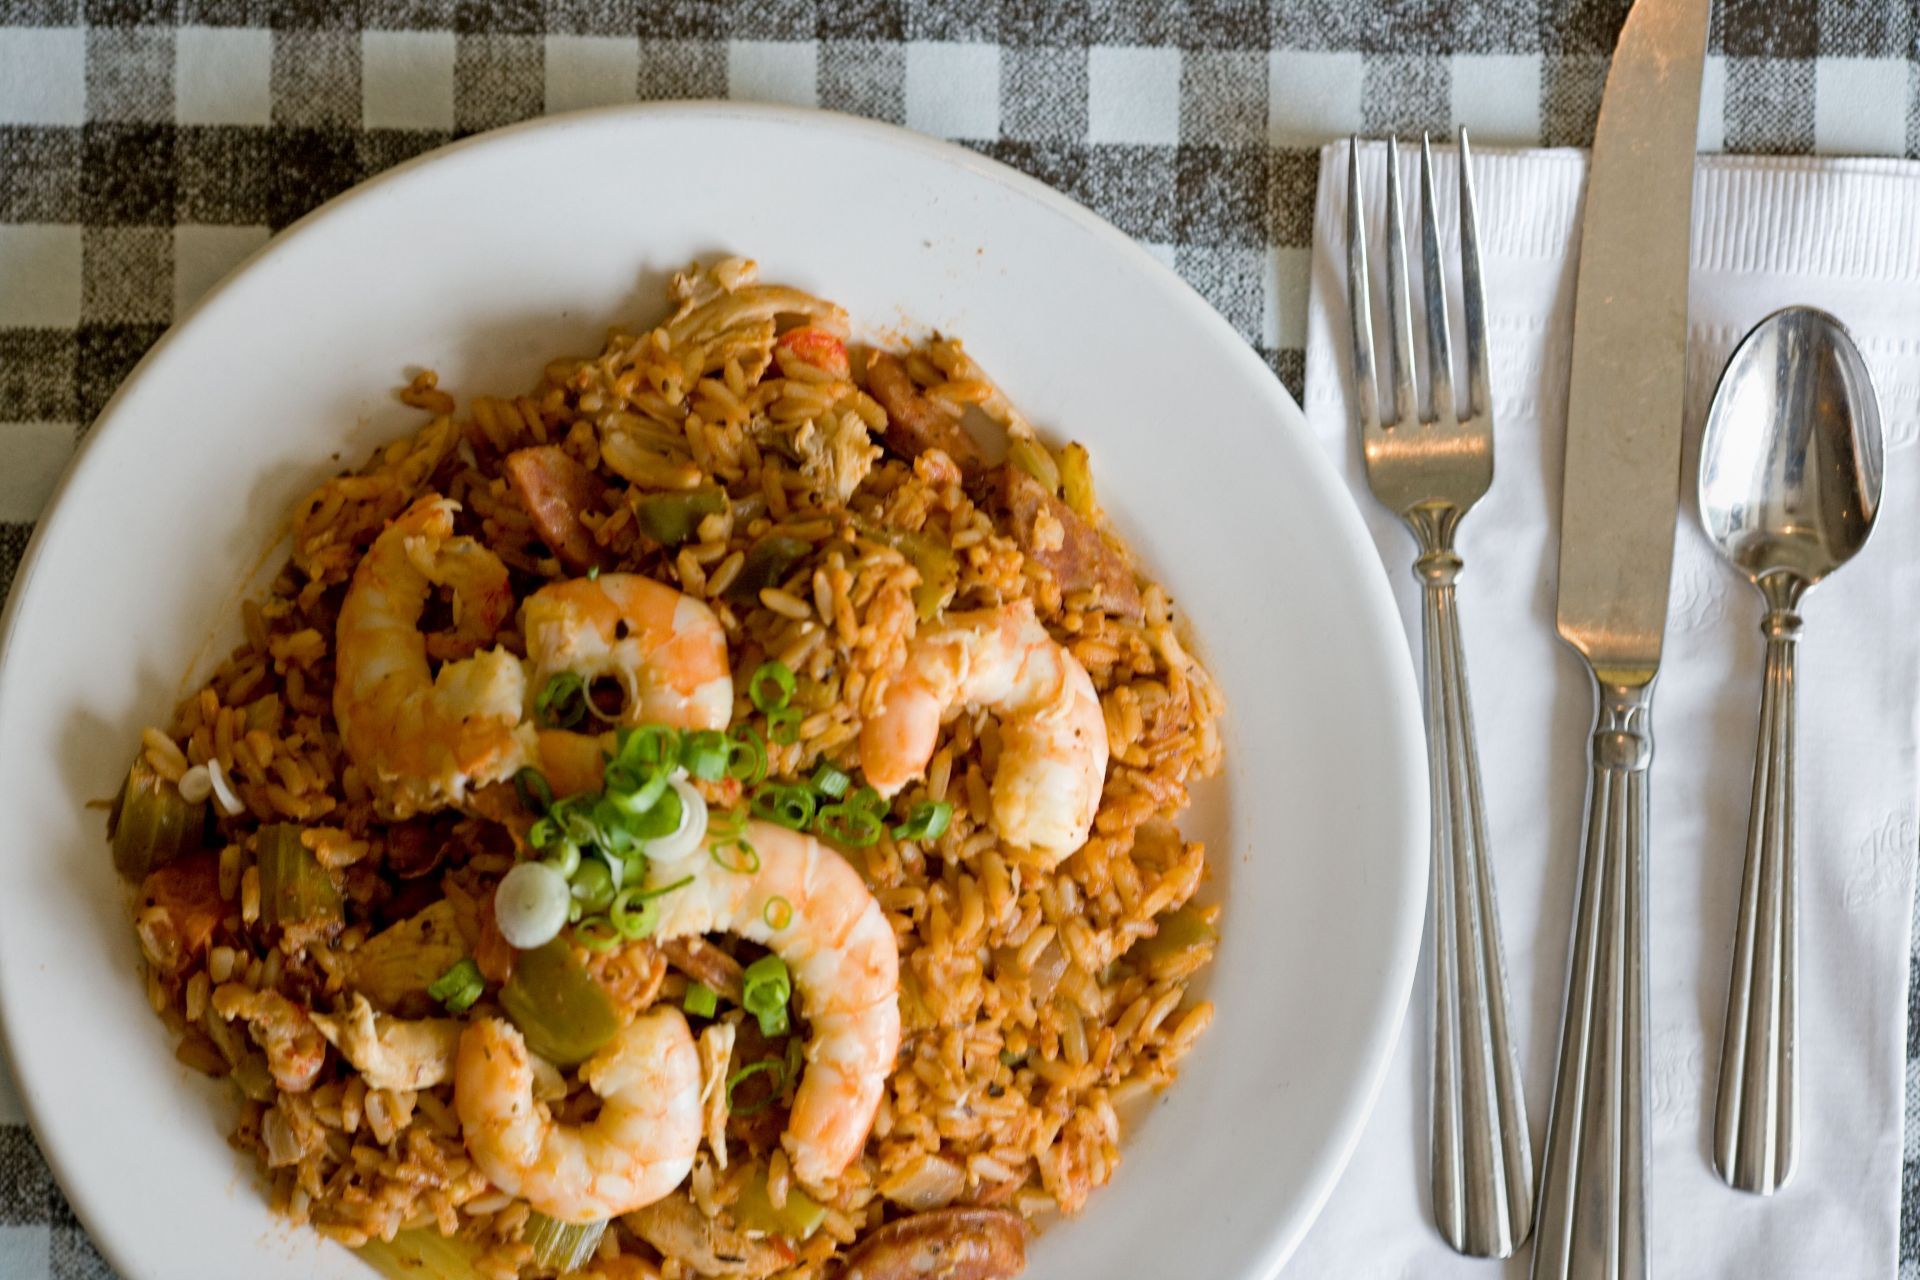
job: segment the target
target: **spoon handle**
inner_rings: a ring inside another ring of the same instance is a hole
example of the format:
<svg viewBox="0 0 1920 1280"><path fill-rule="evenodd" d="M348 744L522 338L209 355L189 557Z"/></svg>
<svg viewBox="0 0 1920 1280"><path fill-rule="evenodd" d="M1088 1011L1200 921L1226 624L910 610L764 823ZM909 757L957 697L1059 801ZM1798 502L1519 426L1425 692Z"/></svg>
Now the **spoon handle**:
<svg viewBox="0 0 1920 1280"><path fill-rule="evenodd" d="M1714 1128L1714 1158L1717 1171L1734 1188L1766 1195L1779 1190L1791 1177L1795 1152L1798 1099L1796 1051L1797 1001L1797 900L1794 828L1795 716L1795 654L1801 620L1789 606L1771 608L1762 624L1767 645L1745 864L1735 938Z"/></svg>
<svg viewBox="0 0 1920 1280"><path fill-rule="evenodd" d="M1424 583L1425 706L1431 794L1431 918L1434 992L1431 1073L1431 1191L1435 1219L1450 1246L1469 1257L1505 1258L1515 1252L1531 1232L1534 1188L1531 1144L1509 1025L1509 1010L1492 866L1489 861L1481 781L1454 584L1461 560L1449 548L1433 547L1423 552L1414 570Z"/></svg>

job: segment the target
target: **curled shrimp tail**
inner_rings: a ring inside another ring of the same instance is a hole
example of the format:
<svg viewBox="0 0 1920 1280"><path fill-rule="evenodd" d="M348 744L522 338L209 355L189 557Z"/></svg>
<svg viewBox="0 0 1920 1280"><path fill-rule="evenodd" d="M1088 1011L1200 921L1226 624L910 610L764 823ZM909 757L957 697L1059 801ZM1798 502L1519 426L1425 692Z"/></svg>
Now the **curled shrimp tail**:
<svg viewBox="0 0 1920 1280"><path fill-rule="evenodd" d="M689 1174L702 1132L699 1055L684 1017L672 1006L656 1006L624 1027L580 1068L580 1077L603 1102L597 1117L578 1126L561 1125L534 1095L537 1068L518 1030L498 1018L478 1018L462 1034L455 1066L454 1104L469 1154L496 1187L526 1199L537 1211L567 1223L591 1222L634 1211L667 1196Z"/></svg>
<svg viewBox="0 0 1920 1280"><path fill-rule="evenodd" d="M355 571L338 617L334 708L345 748L390 816L399 817L463 802L474 788L509 777L524 761L528 747L519 727L525 695L525 675L517 658L498 647L443 662L436 674L430 667L427 639L418 626L434 587L451 589L455 624L448 644L467 653L491 638L513 606L506 568L481 543L452 534L456 503L432 493L417 501L379 535Z"/></svg>

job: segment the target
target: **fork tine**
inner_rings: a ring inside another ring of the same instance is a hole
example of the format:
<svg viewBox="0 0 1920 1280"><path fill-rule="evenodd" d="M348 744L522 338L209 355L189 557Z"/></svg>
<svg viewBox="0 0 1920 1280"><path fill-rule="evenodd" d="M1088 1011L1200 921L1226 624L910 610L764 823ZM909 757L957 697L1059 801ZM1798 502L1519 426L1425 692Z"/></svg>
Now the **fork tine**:
<svg viewBox="0 0 1920 1280"><path fill-rule="evenodd" d="M1452 375L1452 357L1446 306L1445 276L1441 261L1433 178L1430 139L1424 132L1420 143L1422 271L1432 420L1452 422L1455 409Z"/></svg>
<svg viewBox="0 0 1920 1280"><path fill-rule="evenodd" d="M1467 131L1461 127L1458 138L1462 300L1470 406L1469 413L1491 421L1490 377L1488 368L1486 308L1477 225L1477 208Z"/></svg>
<svg viewBox="0 0 1920 1280"><path fill-rule="evenodd" d="M1397 137L1389 137L1386 198L1388 205L1386 224L1387 244L1387 280L1392 384L1394 415L1388 425L1418 425L1418 416L1412 341L1412 328L1403 207L1397 163Z"/></svg>
<svg viewBox="0 0 1920 1280"><path fill-rule="evenodd" d="M1348 197L1346 230L1347 238L1347 269L1356 411L1363 431L1376 430L1379 426L1376 377L1364 221L1359 180L1357 135L1349 139Z"/></svg>

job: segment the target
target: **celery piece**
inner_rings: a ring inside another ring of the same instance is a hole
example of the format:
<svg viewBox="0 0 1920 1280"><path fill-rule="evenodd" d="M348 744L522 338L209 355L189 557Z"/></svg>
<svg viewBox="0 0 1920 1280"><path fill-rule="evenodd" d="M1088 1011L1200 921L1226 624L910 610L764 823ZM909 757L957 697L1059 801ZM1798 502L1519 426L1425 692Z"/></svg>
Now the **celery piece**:
<svg viewBox="0 0 1920 1280"><path fill-rule="evenodd" d="M619 1024L610 998L575 956L565 939L557 938L538 948L517 953L513 974L498 994L500 1003L523 1036L530 1050L560 1067L573 1066L585 1060L615 1036Z"/></svg>
<svg viewBox="0 0 1920 1280"><path fill-rule="evenodd" d="M461 1238L443 1236L433 1227L400 1230L390 1242L375 1237L355 1250L358 1257L389 1280L480 1280L473 1264L477 1251L472 1244Z"/></svg>
<svg viewBox="0 0 1920 1280"><path fill-rule="evenodd" d="M261 896L261 920L270 926L329 925L343 923L342 899L330 875L301 840L302 828L288 822L263 827L258 838L257 851Z"/></svg>
<svg viewBox="0 0 1920 1280"><path fill-rule="evenodd" d="M812 1235L824 1221L826 1209L795 1185L790 1185L784 1206L775 1209L769 1196L764 1172L758 1172L743 1188L729 1211L737 1223L747 1231L782 1236L795 1241L803 1241Z"/></svg>
<svg viewBox="0 0 1920 1280"><path fill-rule="evenodd" d="M605 1219L583 1224L563 1223L537 1211L529 1214L522 1239L533 1248L533 1265L561 1274L576 1271L593 1257L608 1223Z"/></svg>
<svg viewBox="0 0 1920 1280"><path fill-rule="evenodd" d="M109 816L108 830L116 871L130 880L143 880L152 870L202 846L205 829L206 803L188 803L176 788L140 758L135 761Z"/></svg>

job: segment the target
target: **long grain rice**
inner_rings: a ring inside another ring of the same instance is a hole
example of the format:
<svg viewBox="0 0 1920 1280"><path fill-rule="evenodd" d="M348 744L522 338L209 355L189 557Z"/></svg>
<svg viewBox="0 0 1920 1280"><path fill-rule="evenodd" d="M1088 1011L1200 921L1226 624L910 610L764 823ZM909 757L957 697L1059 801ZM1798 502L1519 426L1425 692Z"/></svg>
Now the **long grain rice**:
<svg viewBox="0 0 1920 1280"><path fill-rule="evenodd" d="M566 575L503 475L506 453L553 442L612 489L614 500L583 520L606 565L643 573L710 601L728 636L742 715L746 669L775 658L801 676L796 740L769 748L779 772L806 778L823 759L854 768L861 725L880 711L917 632L916 570L899 550L861 531L878 525L944 540L957 557L956 610L1024 598L1088 670L1101 697L1113 758L1093 838L1058 867L1001 842L987 818L1002 745L998 721L976 708L947 722L925 775L896 802L948 801L955 807L946 835L849 851L900 943L903 1042L864 1152L835 1187L806 1189L825 1202L825 1221L784 1274L794 1280L826 1280L851 1242L901 1212L877 1188L929 1158L965 1172L961 1201L999 1204L1031 1218L1078 1209L1117 1167L1126 1105L1167 1082L1215 1016L1191 985L1213 955L1207 944L1145 969L1129 950L1201 889L1206 857L1168 821L1220 759L1220 694L1183 642L1164 590L1145 583L1141 619L1107 615L1086 594L1064 595L937 455L866 463L845 502L802 450L835 433L885 429L886 411L857 384L774 345L773 320L703 328L701 308L749 278L731 263L717 277L681 277L675 319L639 332L613 332L598 356L556 359L528 395L473 397L464 412L430 372L419 373L400 396L434 417L415 435L384 446L364 468L329 479L295 509L293 559L264 595L241 605L243 644L178 708L171 726L142 731L140 755L169 782L200 766L219 805L218 888L228 918L196 962L170 973L151 917L141 927L149 1001L188 1033L181 1060L257 1081L259 1045L211 1012L209 991L236 981L316 1009L338 1008L358 980L358 957L389 919L382 904L411 884L390 874L399 829L381 816L366 774L345 756L333 718L335 630L340 593L380 528L426 491L461 502L462 524L524 582ZM449 1084L416 1092L373 1089L334 1055L310 1092L267 1091L241 1104L233 1141L260 1156L274 1207L352 1245L409 1227L456 1231L476 1246L476 1274L518 1280L531 1275L527 1202L491 1186L466 1154ZM251 834L269 820L303 824L303 842L342 890L350 921L328 942L286 945L262 924L260 870L248 851ZM702 1211L721 1216L755 1177L777 1207L797 1190L777 1129L734 1116L724 1169L704 1147L683 1193ZM956 339L940 337L907 354L904 367L929 399L976 413L1024 438L1035 432ZM488 888L517 858L496 823L450 813L423 821L445 847L437 874L470 895ZM658 548L638 530L633 503L643 491L723 484L731 501L677 548ZM774 535L815 549L781 580L738 591L755 543ZM616 1222L600 1253L676 1280L694 1275ZM660 961L639 1002L683 999L689 980ZM844 333L844 315L817 301L808 322ZM520 653L526 644L511 616L492 642ZM572 1115L582 1101L561 1078L551 1104ZM436 662L457 654L439 634L427 640ZM755 954L716 938L736 966Z"/></svg>

